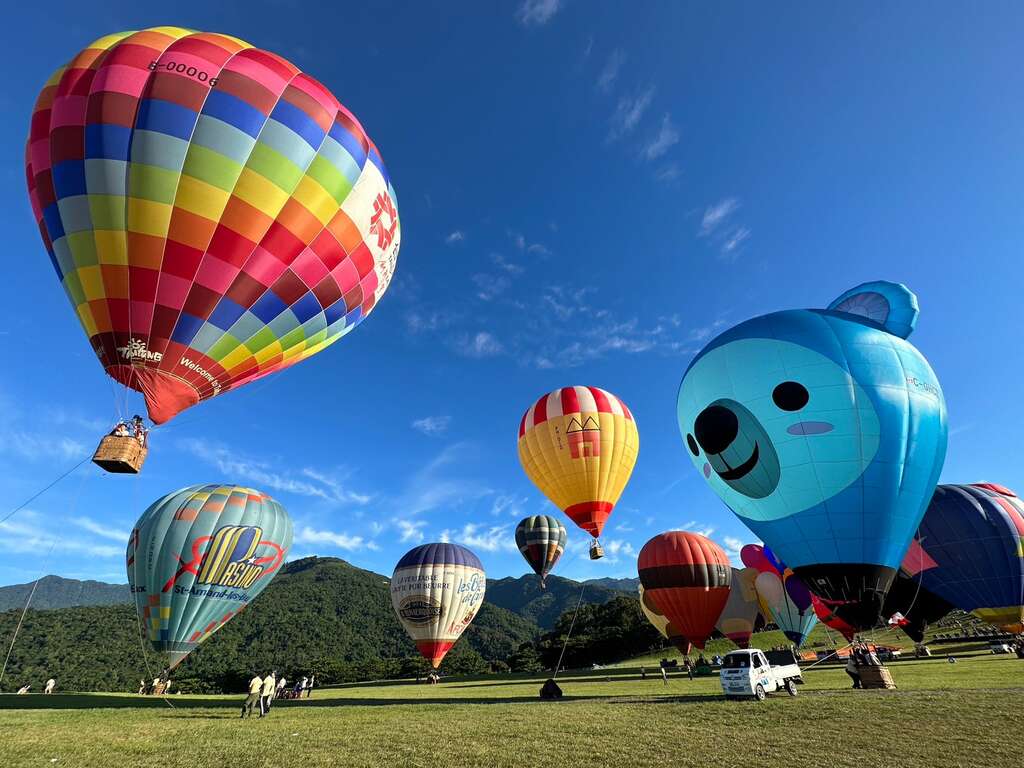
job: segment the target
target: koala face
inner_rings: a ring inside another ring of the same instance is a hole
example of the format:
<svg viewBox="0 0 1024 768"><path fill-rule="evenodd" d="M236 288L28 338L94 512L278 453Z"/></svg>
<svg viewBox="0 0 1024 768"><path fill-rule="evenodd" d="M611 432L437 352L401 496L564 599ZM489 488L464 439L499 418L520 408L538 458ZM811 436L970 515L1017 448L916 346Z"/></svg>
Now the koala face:
<svg viewBox="0 0 1024 768"><path fill-rule="evenodd" d="M822 353L798 343L769 338L737 338L711 350L698 359L683 378L676 413L692 461L718 495L739 515L752 521L769 521L788 517L826 501L860 478L878 451L881 430L878 415L868 393L844 368Z"/></svg>

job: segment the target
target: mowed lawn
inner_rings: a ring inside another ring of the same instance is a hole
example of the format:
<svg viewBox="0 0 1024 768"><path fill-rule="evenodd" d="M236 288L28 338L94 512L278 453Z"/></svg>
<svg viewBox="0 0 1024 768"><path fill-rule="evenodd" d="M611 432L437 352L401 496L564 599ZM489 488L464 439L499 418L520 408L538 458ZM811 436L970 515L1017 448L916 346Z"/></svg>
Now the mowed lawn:
<svg viewBox="0 0 1024 768"><path fill-rule="evenodd" d="M149 765L246 768L250 766L424 766L509 766L514 768L664 766L919 767L1022 765L1019 734L1024 733L1024 662L1014 657L979 654L949 665L944 658L890 664L898 691L853 691L841 668L809 668L798 697L775 696L764 702L725 702L716 677L694 680L673 676L666 687L653 666L642 680L637 667L622 667L559 678L568 699L553 704L536 699L543 678L498 677L452 681L433 686L404 682L317 690L311 700L277 703L266 720L239 720L240 697L171 696L172 708L157 699L115 694L0 696L0 766L112 766Z"/></svg>

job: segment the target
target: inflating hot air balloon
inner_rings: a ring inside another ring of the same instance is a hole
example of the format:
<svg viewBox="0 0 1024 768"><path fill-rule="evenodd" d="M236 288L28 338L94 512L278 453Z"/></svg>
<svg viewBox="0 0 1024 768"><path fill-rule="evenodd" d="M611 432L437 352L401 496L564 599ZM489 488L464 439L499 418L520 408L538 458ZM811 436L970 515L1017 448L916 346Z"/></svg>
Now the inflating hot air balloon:
<svg viewBox="0 0 1024 768"><path fill-rule="evenodd" d="M801 646L817 622L817 615L813 609L811 593L799 578L779 560L769 548L753 544L742 547L740 555L743 563L757 571L755 582L756 593L763 610L793 644Z"/></svg>
<svg viewBox="0 0 1024 768"><path fill-rule="evenodd" d="M688 655L691 649L691 644L673 624L652 604L651 600L645 597L644 587L641 583L638 587L640 607L647 619L658 631L661 635L675 646L683 656Z"/></svg>
<svg viewBox="0 0 1024 768"><path fill-rule="evenodd" d="M743 569L732 568L732 574L728 599L717 622L716 627L720 632L742 649L748 648L751 636L754 631L760 611L755 583L758 573L756 569L748 567Z"/></svg>
<svg viewBox="0 0 1024 768"><path fill-rule="evenodd" d="M926 628L952 611L954 606L922 585L919 576L915 576L920 570L920 560L917 556L921 551L914 540L907 554L886 597L882 615L896 625L917 643L923 642ZM896 623L890 620L897 614L901 617Z"/></svg>
<svg viewBox="0 0 1024 768"><path fill-rule="evenodd" d="M127 547L127 577L146 636L156 650L169 654L171 668L248 605L266 587L281 566L292 543L292 522L283 507L268 495L250 488L230 485L197 485L171 493L152 504L136 522Z"/></svg>
<svg viewBox="0 0 1024 768"><path fill-rule="evenodd" d="M485 572L478 557L467 548L452 543L432 543L419 546L406 553L396 566L391 582L392 603L400 621L425 659L436 669L450 649L473 620L481 606L485 591Z"/></svg>
<svg viewBox="0 0 1024 768"><path fill-rule="evenodd" d="M917 569L911 574L920 580L922 586L962 610L970 611L986 622L1012 633L1024 633L1024 503L1012 490L993 484L943 485L937 488L920 526L918 541L912 545L905 561Z"/></svg>
<svg viewBox="0 0 1024 768"><path fill-rule="evenodd" d="M144 395L151 420L161 424L188 407L289 366L319 352L349 332L370 313L387 288L395 267L401 232L393 189L378 151L353 115L321 84L284 59L228 35L163 27L104 36L75 55L48 80L36 102L27 145L26 173L30 198L49 257L106 374Z"/></svg>
<svg viewBox="0 0 1024 768"><path fill-rule="evenodd" d="M728 599L732 572L727 555L717 544L698 534L681 531L671 531L655 536L645 544L638 557L639 577L646 596L656 609L663 615L697 648L703 649L706 641L711 635Z"/></svg>
<svg viewBox="0 0 1024 768"><path fill-rule="evenodd" d="M937 378L920 351L906 341L919 315L916 297L903 285L874 281L844 293L826 309L780 311L741 323L712 340L694 359L682 379L677 406L678 423L692 461L714 491L831 609L856 629L870 628L879 622L885 596L934 489L945 455L947 435L945 402Z"/></svg>
<svg viewBox="0 0 1024 768"><path fill-rule="evenodd" d="M828 627L840 633L850 643L854 640L856 633L856 629L834 614L830 608L819 598L812 594L812 605L815 612L821 622Z"/></svg>
<svg viewBox="0 0 1024 768"><path fill-rule="evenodd" d="M537 515L527 517L520 521L515 532L516 544L523 556L540 578L541 587L545 587L545 579L563 553L567 538L566 529L556 518L546 515Z"/></svg>
<svg viewBox="0 0 1024 768"><path fill-rule="evenodd" d="M602 555L597 539L628 481L637 457L639 442L637 429L631 413L623 402L607 391L593 387L576 386L563 388L543 396L525 412L519 428L518 449L521 463L529 479L578 526L595 538L590 551L593 559Z"/></svg>

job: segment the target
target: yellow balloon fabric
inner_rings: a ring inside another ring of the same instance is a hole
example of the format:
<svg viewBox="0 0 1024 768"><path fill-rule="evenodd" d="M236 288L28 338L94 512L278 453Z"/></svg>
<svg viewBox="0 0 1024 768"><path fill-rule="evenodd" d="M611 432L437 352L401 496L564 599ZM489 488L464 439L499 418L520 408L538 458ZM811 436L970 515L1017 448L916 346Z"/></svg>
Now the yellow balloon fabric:
<svg viewBox="0 0 1024 768"><path fill-rule="evenodd" d="M525 412L520 424L518 446L520 461L528 477L545 495L581 528L595 537L600 536L604 524L620 497L635 465L639 448L639 439L636 424L627 406L610 392L593 387L575 386L560 389L543 396Z"/></svg>

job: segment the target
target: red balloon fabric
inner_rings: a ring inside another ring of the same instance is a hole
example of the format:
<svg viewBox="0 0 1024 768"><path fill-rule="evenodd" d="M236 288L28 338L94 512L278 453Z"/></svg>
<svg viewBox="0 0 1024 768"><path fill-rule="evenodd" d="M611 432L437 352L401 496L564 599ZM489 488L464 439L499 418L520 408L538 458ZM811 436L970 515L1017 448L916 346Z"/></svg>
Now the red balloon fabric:
<svg viewBox="0 0 1024 768"><path fill-rule="evenodd" d="M638 561L639 576L645 592L656 607L697 648L702 649L710 636L729 596L732 571L728 557L722 548L705 537L687 531L671 531L654 536L641 550Z"/></svg>

